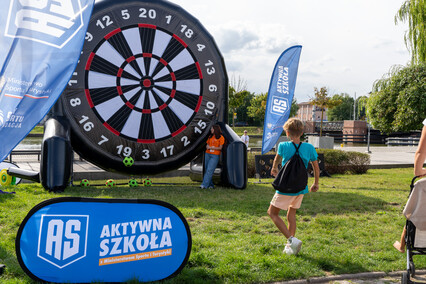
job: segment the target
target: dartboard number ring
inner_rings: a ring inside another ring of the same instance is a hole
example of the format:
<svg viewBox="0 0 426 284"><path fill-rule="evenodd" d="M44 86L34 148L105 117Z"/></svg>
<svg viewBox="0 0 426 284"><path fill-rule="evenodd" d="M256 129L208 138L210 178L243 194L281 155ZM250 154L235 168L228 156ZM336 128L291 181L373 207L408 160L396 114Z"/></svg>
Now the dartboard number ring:
<svg viewBox="0 0 426 284"><path fill-rule="evenodd" d="M223 78L225 73L220 54L214 45L210 36L191 15L180 9L176 10L173 5L161 1L155 2L123 1L119 4L111 0L110 5L104 3L101 9L94 10L86 35L85 43L76 69L62 97L67 116L70 118L72 128L83 144L87 144L85 148L103 153L108 158L119 161L128 156L134 157L135 165L147 165L152 162L178 158L189 153L200 143L200 139L206 135L218 109L222 94L227 87Z"/></svg>

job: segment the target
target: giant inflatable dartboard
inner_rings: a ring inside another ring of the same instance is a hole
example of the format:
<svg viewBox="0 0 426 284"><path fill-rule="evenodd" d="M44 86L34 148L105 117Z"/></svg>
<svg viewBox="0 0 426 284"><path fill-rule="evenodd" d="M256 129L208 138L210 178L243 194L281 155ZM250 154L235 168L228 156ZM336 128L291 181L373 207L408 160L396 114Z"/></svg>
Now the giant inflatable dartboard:
<svg viewBox="0 0 426 284"><path fill-rule="evenodd" d="M226 107L227 79L223 60L212 37L195 18L181 8L167 1L152 1L105 0L96 3L87 32L86 39L79 62L74 74L62 96L62 103L71 125L73 147L80 155L105 169L133 173L157 173L172 169L189 162L204 144L205 139L213 122L222 108ZM122 162L124 157L132 157L136 163L127 169Z"/></svg>

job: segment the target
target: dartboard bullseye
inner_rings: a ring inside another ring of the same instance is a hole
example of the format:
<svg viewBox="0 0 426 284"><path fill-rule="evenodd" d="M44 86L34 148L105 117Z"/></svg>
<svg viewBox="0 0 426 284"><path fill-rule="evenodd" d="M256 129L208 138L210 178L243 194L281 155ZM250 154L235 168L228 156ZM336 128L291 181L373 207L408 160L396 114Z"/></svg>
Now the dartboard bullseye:
<svg viewBox="0 0 426 284"><path fill-rule="evenodd" d="M80 155L100 166L112 170L139 173L154 173L168 170L188 162L204 144L204 140L212 123L226 100L227 86L227 78L223 60L211 36L196 19L179 7L165 1L103 1L96 4L91 19L79 63L62 97L65 113L71 122L73 147ZM132 157L135 162L131 168L124 168L122 161L124 157Z"/></svg>

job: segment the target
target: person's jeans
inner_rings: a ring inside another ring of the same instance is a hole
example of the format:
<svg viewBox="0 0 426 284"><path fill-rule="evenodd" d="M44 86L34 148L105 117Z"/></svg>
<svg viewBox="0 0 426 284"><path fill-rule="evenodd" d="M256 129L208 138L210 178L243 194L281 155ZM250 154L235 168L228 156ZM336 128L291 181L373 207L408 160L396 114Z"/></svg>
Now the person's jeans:
<svg viewBox="0 0 426 284"><path fill-rule="evenodd" d="M214 187L213 181L212 180L214 172L219 161L220 155L216 155L207 153L205 153L204 163L205 167L205 170L202 184L201 185L206 188L210 187Z"/></svg>

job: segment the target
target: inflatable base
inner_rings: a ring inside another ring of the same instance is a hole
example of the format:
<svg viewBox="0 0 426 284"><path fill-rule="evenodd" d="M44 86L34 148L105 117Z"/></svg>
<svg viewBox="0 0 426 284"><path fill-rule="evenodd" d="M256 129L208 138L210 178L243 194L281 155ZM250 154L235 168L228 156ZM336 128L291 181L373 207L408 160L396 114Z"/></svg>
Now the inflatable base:
<svg viewBox="0 0 426 284"><path fill-rule="evenodd" d="M215 170L213 178L213 182L219 185L232 187L236 189L245 189L247 185L247 148L238 135L225 123L218 123L221 128L225 140L225 144L223 148L218 166ZM194 181L202 181L204 169L203 162L204 153L202 153L190 163L190 178Z"/></svg>

